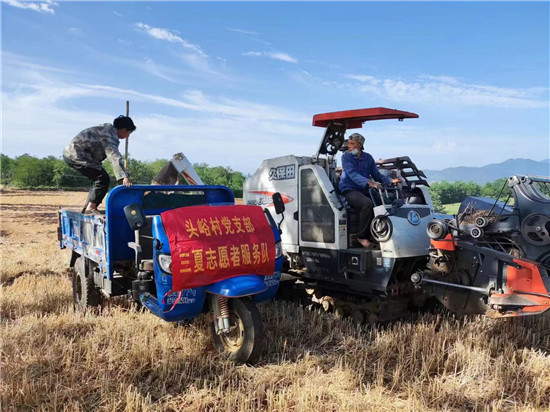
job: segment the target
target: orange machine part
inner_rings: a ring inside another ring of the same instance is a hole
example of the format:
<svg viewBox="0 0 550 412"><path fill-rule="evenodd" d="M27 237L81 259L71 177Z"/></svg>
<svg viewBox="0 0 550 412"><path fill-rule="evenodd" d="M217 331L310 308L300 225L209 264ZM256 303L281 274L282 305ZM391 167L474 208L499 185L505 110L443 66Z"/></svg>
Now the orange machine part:
<svg viewBox="0 0 550 412"><path fill-rule="evenodd" d="M550 291L547 291L542 279L538 266L536 264L520 259L514 259L514 262L521 266L519 269L508 265L507 276L507 288L509 292L514 293L517 291L544 294L548 295ZM550 298L546 297L530 295L525 295L535 302L540 303L540 306L525 307L521 312L541 312L550 308Z"/></svg>
<svg viewBox="0 0 550 412"><path fill-rule="evenodd" d="M534 263L520 259L513 259L520 267L507 266L506 294L493 294L494 297L503 297L516 294L525 297L537 305L533 306L526 306L516 312L508 313L503 316L517 316L541 313L550 309L550 297L539 296L530 294L521 293L521 292L536 293L544 295L549 294L543 282L538 266Z"/></svg>
<svg viewBox="0 0 550 412"><path fill-rule="evenodd" d="M447 234L447 236L442 240L435 240L431 239L431 242L434 248L449 251L454 251L455 249L455 242L454 242L451 234Z"/></svg>

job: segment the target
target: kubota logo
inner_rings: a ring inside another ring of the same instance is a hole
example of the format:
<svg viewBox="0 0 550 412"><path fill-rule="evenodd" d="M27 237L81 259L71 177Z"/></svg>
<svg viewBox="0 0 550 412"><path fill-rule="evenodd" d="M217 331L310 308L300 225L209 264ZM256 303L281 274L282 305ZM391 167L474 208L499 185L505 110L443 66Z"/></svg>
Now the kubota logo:
<svg viewBox="0 0 550 412"><path fill-rule="evenodd" d="M273 206L273 202L272 195L277 192L259 191L249 191L249 195L253 196L253 198L247 200L247 204L250 205L264 206L269 207ZM281 194L281 198L285 204L293 201L293 198L285 194Z"/></svg>
<svg viewBox="0 0 550 412"><path fill-rule="evenodd" d="M420 222L420 215L415 211L410 211L407 216L408 221L413 225L418 225Z"/></svg>

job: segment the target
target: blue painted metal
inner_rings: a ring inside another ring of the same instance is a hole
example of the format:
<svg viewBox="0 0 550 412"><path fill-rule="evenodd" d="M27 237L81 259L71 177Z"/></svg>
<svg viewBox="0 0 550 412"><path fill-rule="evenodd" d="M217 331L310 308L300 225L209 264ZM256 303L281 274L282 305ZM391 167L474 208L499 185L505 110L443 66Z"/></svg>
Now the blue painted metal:
<svg viewBox="0 0 550 412"><path fill-rule="evenodd" d="M234 205L234 196L230 189L224 186L161 186L135 185L130 187L118 186L110 191L106 198L106 208L105 215L85 215L76 211L61 210L60 215L61 237L60 248L69 248L99 264L103 279L113 281L115 262L134 260L134 252L127 244L135 240L135 234L128 224L123 209L128 204L141 204L146 216L152 216L151 236L156 240L153 252L154 279L156 290L156 296L150 293L141 293L140 302L157 316L167 321L177 321L195 318L204 308L207 293L211 293L231 297L254 295L254 299L259 302L274 297L278 287L283 263L283 257L276 259L275 270L273 276L244 275L226 279L211 285L171 293L172 287L172 275L161 270L158 260L160 254L170 254L170 247L160 214L165 211L179 207L195 205ZM269 219L276 242L280 242L280 235L273 219Z"/></svg>
<svg viewBox="0 0 550 412"><path fill-rule="evenodd" d="M154 250L154 277L156 286L157 294L156 298L149 295L142 303L151 310L158 316L167 321L175 321L179 320L190 319L196 316L201 312L205 302L206 295L204 287L189 289L179 292L170 293L172 290L172 275L162 271L158 261L159 254L170 254L170 247L167 235L164 229L161 217L158 215L153 218L153 223L152 233L154 238L158 239L160 248ZM175 306L174 303L179 295L179 301Z"/></svg>
<svg viewBox="0 0 550 412"><path fill-rule="evenodd" d="M142 205L146 215L157 215L165 211L178 207L200 204L234 204L234 196L230 189L224 186L160 185L156 186L144 185L134 185L128 188L122 185L116 187L110 191L106 198L106 215L107 219L106 236L106 259L108 263L107 274L112 280L113 266L115 261L133 259L134 253L132 249L128 248L127 243L134 240L134 233L129 226L126 220L123 209L127 205L135 203ZM148 200L157 195L156 202ZM196 201L192 201L195 196Z"/></svg>
<svg viewBox="0 0 550 412"><path fill-rule="evenodd" d="M239 297L251 295L263 292L267 289L266 288L263 280L263 276L255 275L241 275L219 281L211 285L205 287L207 292L232 298L233 297Z"/></svg>

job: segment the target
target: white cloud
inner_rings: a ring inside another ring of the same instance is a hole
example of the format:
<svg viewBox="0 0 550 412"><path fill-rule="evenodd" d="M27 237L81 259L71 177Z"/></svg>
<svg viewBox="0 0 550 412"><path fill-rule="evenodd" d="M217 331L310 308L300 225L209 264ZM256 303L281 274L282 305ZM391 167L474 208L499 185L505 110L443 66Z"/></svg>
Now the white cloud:
<svg viewBox="0 0 550 412"><path fill-rule="evenodd" d="M273 53L266 53L267 56L271 58L287 62L293 63L297 63L299 61L298 60L285 53L279 52L275 52Z"/></svg>
<svg viewBox="0 0 550 412"><path fill-rule="evenodd" d="M169 74L171 70L170 69L158 64L154 61L150 59L146 58L143 62L135 62L136 66L142 70L154 76L173 83L179 83L174 77Z"/></svg>
<svg viewBox="0 0 550 412"><path fill-rule="evenodd" d="M166 97L130 89L124 89L102 84L77 84L60 82L46 76L54 72L42 72L39 77L21 73L21 78L34 83L11 83L10 88L3 93L3 153L12 156L28 153L38 156L60 155L63 148L78 131L93 125L111 121L118 114L110 111L77 109L81 98L104 102L106 107L122 107L127 99L131 102L131 114L138 127L130 142L130 156L142 160L168 157L182 150L191 162L228 166L244 173L253 173L263 159L291 154L308 156L314 153L319 143L321 129L311 126L311 113L298 113L286 108L229 97L209 95L200 90L186 90L178 97ZM372 122L364 132L367 139L367 150L377 158L386 158L407 155L421 168L438 169L451 166L479 166L513 157L540 159L548 155L548 137L541 135L529 137L529 145L517 145L520 136L498 132L482 135L453 128L435 128L431 125L417 126L413 120L403 123ZM205 151L206 141L213 147Z"/></svg>
<svg viewBox="0 0 550 412"><path fill-rule="evenodd" d="M405 102L469 106L483 106L513 108L545 108L549 107L548 98L548 89L540 88L517 89L465 83L453 77L447 76L421 76L411 81L407 81L399 79L377 78L373 76L348 74L343 77L359 82L355 84L348 84L344 86L352 88L390 100Z"/></svg>
<svg viewBox="0 0 550 412"><path fill-rule="evenodd" d="M172 154L182 150L191 161L226 166L245 173L252 173L261 163L262 158L285 155L291 152L309 153L316 147L319 133L310 126L310 116L297 113L288 109L230 97L209 95L200 90L188 90L175 98L146 93L136 90L118 88L103 84L76 84L48 78L48 71L33 76L22 71L17 83L10 82L10 88L3 90L3 144L2 153L13 156L29 153L37 156L60 155L63 148L74 135L86 127L110 121L118 114L103 110L78 110L80 100L84 98L104 102L105 107L123 106L125 100L130 100L132 115L138 128L130 143L130 155L138 159L169 158ZM212 141L213 136L216 150L204 150L205 140Z"/></svg>
<svg viewBox="0 0 550 412"><path fill-rule="evenodd" d="M188 41L179 36L178 32L167 29L153 27L140 22L135 24L135 26L138 30L143 32L157 39L180 44L186 49L190 50L194 52L203 57L207 57L207 55L199 46Z"/></svg>
<svg viewBox="0 0 550 412"><path fill-rule="evenodd" d="M14 7L31 10L33 11L50 14L55 14L55 11L53 7L59 7L58 3L48 0L38 2L11 0L1 0L4 2Z"/></svg>
<svg viewBox="0 0 550 412"><path fill-rule="evenodd" d="M119 38L118 37L117 41L119 44L126 45L131 45L133 44L132 41L126 40Z"/></svg>
<svg viewBox="0 0 550 412"><path fill-rule="evenodd" d="M244 34L253 35L255 36L260 34L257 32L249 31L240 29L227 27L228 30Z"/></svg>
<svg viewBox="0 0 550 412"><path fill-rule="evenodd" d="M5 69L12 69L11 73L17 73L19 79L30 78L36 78L42 73L51 73L72 74L76 73L71 70L66 70L62 68L44 65L35 63L24 56L5 51L2 53L4 74L7 70ZM5 82L3 87L6 87L7 83Z"/></svg>
<svg viewBox="0 0 550 412"><path fill-rule="evenodd" d="M286 53L280 52L263 52L252 51L248 52L242 54L245 56L262 57L267 57L273 59L287 62L296 64L299 61L295 58L294 58Z"/></svg>

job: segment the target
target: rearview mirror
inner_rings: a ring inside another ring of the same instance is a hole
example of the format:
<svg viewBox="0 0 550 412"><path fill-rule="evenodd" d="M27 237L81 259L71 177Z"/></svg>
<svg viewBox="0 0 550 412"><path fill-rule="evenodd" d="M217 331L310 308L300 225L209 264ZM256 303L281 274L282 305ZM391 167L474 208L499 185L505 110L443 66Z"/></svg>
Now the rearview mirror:
<svg viewBox="0 0 550 412"><path fill-rule="evenodd" d="M125 216L132 230L137 230L147 226L147 221L142 208L141 204L137 203L128 205L123 208Z"/></svg>
<svg viewBox="0 0 550 412"><path fill-rule="evenodd" d="M281 214L285 211L285 207L284 202L280 193L278 192L277 192L273 194L272 198L276 214Z"/></svg>

